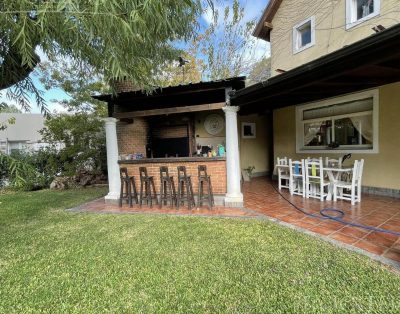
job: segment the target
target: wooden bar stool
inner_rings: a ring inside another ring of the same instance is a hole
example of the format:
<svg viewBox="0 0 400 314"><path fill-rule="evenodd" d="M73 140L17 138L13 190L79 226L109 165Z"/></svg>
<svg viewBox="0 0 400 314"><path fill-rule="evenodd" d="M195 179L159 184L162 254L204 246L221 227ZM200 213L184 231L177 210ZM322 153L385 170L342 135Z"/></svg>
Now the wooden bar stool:
<svg viewBox="0 0 400 314"><path fill-rule="evenodd" d="M119 206L122 207L122 202L125 198L128 204L129 202L129 206L132 207L132 199L134 199L137 205L138 203L138 195L134 178L134 176L130 176L128 175L128 171L126 167L122 167L121 169L120 167L120 174L121 186L120 193Z"/></svg>
<svg viewBox="0 0 400 314"><path fill-rule="evenodd" d="M175 187L173 178L174 177L169 175L168 167L164 166L160 167L160 207L161 209L164 201L164 205L166 205L169 200L172 208L177 203L177 199Z"/></svg>
<svg viewBox="0 0 400 314"><path fill-rule="evenodd" d="M211 179L210 175L207 174L207 167L204 165L199 165L198 168L198 207L202 206L204 200L208 202L208 206L210 210L214 204L214 198L212 190ZM204 194L204 187L206 184L207 192L205 196Z"/></svg>
<svg viewBox="0 0 400 314"><path fill-rule="evenodd" d="M152 202L155 198L155 202L158 206L158 200L155 188L153 176L148 176L147 169L146 167L139 167L140 179L141 184L140 189L140 194L139 198L140 206L141 208L143 201L146 201L147 206L149 203L151 208L152 206Z"/></svg>
<svg viewBox="0 0 400 314"><path fill-rule="evenodd" d="M177 167L178 173L178 186L177 205L177 209L179 209L180 205L187 201L189 211L193 206L195 206L192 183L191 181L191 177L187 175L186 168L185 166L179 166Z"/></svg>

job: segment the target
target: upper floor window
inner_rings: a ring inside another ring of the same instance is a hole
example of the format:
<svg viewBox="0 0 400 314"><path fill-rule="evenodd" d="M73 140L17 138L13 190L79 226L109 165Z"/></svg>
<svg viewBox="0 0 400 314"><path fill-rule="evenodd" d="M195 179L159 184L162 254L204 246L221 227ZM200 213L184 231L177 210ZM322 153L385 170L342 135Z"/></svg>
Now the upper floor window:
<svg viewBox="0 0 400 314"><path fill-rule="evenodd" d="M380 11L380 0L346 0L346 27L347 29L357 25L373 17L378 15Z"/></svg>
<svg viewBox="0 0 400 314"><path fill-rule="evenodd" d="M314 45L315 43L315 19L316 18L312 17L300 23L293 27L293 53L297 53L306 49Z"/></svg>
<svg viewBox="0 0 400 314"><path fill-rule="evenodd" d="M351 95L302 106L298 106L296 110L296 126L297 150L299 153L304 152L325 152L340 153L351 152L378 153L378 114L379 108L378 91L375 90Z"/></svg>

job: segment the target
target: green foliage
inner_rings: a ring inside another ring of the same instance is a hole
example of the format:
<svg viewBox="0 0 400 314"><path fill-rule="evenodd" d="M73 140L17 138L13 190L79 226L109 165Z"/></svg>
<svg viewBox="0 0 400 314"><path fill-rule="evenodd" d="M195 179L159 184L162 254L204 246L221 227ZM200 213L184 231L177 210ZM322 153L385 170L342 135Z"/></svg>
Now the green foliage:
<svg viewBox="0 0 400 314"><path fill-rule="evenodd" d="M250 177L251 177L254 170L255 170L255 166L248 166L248 167L244 169L247 173L249 176Z"/></svg>
<svg viewBox="0 0 400 314"><path fill-rule="evenodd" d="M1 103L0 104L0 113L21 113L23 112L14 105L10 105L4 102L3 102Z"/></svg>
<svg viewBox="0 0 400 314"><path fill-rule="evenodd" d="M105 173L107 168L106 161L106 152L104 124L102 120L93 114L82 113L78 113L74 115L68 115L64 114L52 117L45 122L45 127L41 132L44 142L49 143L55 148L62 143L64 147L59 151L58 158L62 166L60 170L63 175L71 176L76 174L80 170L84 168L89 168L95 173Z"/></svg>
<svg viewBox="0 0 400 314"><path fill-rule="evenodd" d="M210 25L193 39L190 46L190 53L196 55L205 60L203 64L203 80L215 80L239 76L248 74L252 65L257 59L255 52L255 41L251 35L256 23L255 19L246 21L244 20L244 9L239 0L233 0L232 4L213 11L213 19Z"/></svg>
<svg viewBox="0 0 400 314"><path fill-rule="evenodd" d="M30 190L44 188L48 187L53 180L55 176L61 172L62 168L62 164L57 150L53 147L46 147L34 152L24 151L19 151L11 153L11 157L23 164L28 165L35 169L35 171L27 175L27 179L23 187L26 190Z"/></svg>
<svg viewBox="0 0 400 314"><path fill-rule="evenodd" d="M5 183L3 182L8 181L10 187L21 190L32 190L41 188L45 186L45 180L44 176L35 169L34 165L33 165L22 158L18 158L21 156L10 156L0 153L0 187Z"/></svg>
<svg viewBox="0 0 400 314"><path fill-rule="evenodd" d="M152 75L158 65L168 60L176 59L178 52L171 43L177 40L186 40L194 34L196 17L201 13L201 0L136 0L94 0L90 1L72 0L46 1L17 0L0 2L0 23L1 27L0 56L0 90L14 85L14 90L8 90L9 97L14 97L22 107L29 107L26 93L35 95L37 104L46 112L46 108L43 99L28 76L41 60L35 52L39 50L51 60L62 58L76 64L90 66L103 75L105 82L116 77L129 79L142 87L149 88L153 85ZM210 4L212 0L204 1Z"/></svg>
<svg viewBox="0 0 400 314"><path fill-rule="evenodd" d="M265 57L260 60L252 65L248 78L249 84L255 84L263 81L267 79L271 76L271 66L270 57Z"/></svg>
<svg viewBox="0 0 400 314"><path fill-rule="evenodd" d="M161 67L157 76L156 75L157 82L157 86L165 87L168 86L175 86L181 84L195 83L201 81L201 73L203 66L203 61L193 56L188 53L181 53L184 60L188 61L185 65L181 66L179 65L179 61L177 60L171 62L167 62Z"/></svg>
<svg viewBox="0 0 400 314"><path fill-rule="evenodd" d="M91 67L78 67L72 63L62 59L59 59L53 62L42 62L39 66L39 79L47 91L53 88L61 89L66 93L68 97L62 100L51 100L62 106L71 112L90 112L98 116L107 117L107 104L101 101L95 100L91 95L98 94L105 94L110 92L110 87L104 81L104 77Z"/></svg>

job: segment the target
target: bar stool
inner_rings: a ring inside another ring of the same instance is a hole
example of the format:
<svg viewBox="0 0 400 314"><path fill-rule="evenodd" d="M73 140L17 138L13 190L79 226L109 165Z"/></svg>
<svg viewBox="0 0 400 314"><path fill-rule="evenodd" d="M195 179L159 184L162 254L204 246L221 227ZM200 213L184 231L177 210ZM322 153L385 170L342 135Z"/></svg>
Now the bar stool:
<svg viewBox="0 0 400 314"><path fill-rule="evenodd" d="M121 185L120 192L119 207L122 207L122 202L125 198L128 204L129 202L129 206L132 207L132 197L135 201L137 205L138 203L138 195L134 178L134 176L130 176L128 175L128 171L126 167L122 167L121 169L120 167L120 175Z"/></svg>
<svg viewBox="0 0 400 314"><path fill-rule="evenodd" d="M199 165L198 168L198 207L202 206L204 200L208 202L208 206L210 210L214 204L214 198L212 190L211 179L210 175L207 174L207 167L204 165ZM204 194L204 185L208 186L207 187L207 192L205 196Z"/></svg>
<svg viewBox="0 0 400 314"><path fill-rule="evenodd" d="M141 184L140 189L140 194L139 198L140 206L141 208L143 201L146 201L146 204L150 204L150 207L152 207L152 202L155 198L155 202L158 206L158 201L154 183L153 176L148 176L147 169L146 167L139 167L140 179Z"/></svg>
<svg viewBox="0 0 400 314"><path fill-rule="evenodd" d="M177 167L178 173L178 186L177 205L177 209L179 209L180 205L187 201L189 211L193 206L195 206L192 183L191 181L191 177L187 175L186 168L185 166L179 166Z"/></svg>
<svg viewBox="0 0 400 314"><path fill-rule="evenodd" d="M164 166L160 167L160 207L161 209L164 201L164 205L167 205L168 199L170 202L171 207L172 207L177 204L177 199L175 187L173 178L174 177L169 175L168 167Z"/></svg>

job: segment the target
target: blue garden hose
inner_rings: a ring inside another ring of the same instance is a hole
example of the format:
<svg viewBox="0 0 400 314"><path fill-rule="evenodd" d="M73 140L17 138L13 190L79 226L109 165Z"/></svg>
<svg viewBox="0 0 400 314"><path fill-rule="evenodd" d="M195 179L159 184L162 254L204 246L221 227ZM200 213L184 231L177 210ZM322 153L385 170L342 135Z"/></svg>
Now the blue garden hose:
<svg viewBox="0 0 400 314"><path fill-rule="evenodd" d="M271 185L276 192L282 197L292 206L299 211L308 216L324 220L331 220L336 221L343 224L368 230L378 232L390 234L397 236L400 236L400 232L398 232L381 228L374 227L356 223L348 222L343 219L345 215L344 211L339 209L333 208L324 208L320 210L320 215L309 213L302 208L296 205L287 198L271 183Z"/></svg>

